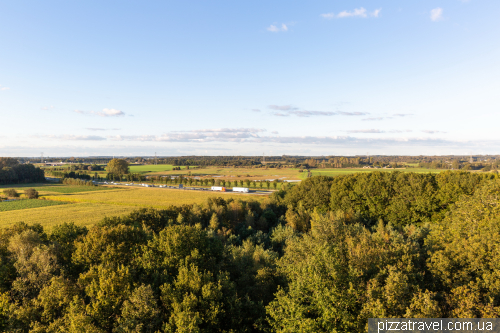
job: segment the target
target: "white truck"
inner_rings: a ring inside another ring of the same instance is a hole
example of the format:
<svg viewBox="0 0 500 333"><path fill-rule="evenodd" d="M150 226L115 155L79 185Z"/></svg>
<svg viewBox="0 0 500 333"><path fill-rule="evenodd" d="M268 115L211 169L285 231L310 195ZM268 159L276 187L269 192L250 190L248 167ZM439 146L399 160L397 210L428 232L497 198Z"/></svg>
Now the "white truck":
<svg viewBox="0 0 500 333"><path fill-rule="evenodd" d="M226 188L224 187L216 186L212 186L211 189L213 191L220 191L225 192L226 190Z"/></svg>
<svg viewBox="0 0 500 333"><path fill-rule="evenodd" d="M232 190L234 192L236 192L249 193L249 188L239 187L233 187Z"/></svg>

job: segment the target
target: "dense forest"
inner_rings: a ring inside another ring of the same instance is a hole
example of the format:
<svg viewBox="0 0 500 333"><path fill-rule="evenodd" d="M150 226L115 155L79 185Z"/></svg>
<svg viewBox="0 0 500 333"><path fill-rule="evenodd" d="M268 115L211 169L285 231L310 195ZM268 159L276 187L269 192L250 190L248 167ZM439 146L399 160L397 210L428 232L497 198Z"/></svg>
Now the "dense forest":
<svg viewBox="0 0 500 333"><path fill-rule="evenodd" d="M142 209L124 217L104 218L99 224L89 228L68 224L60 225L47 232L41 226L22 223L0 230L0 331L18 332L365 332L368 317L499 317L500 312L500 181L495 174L445 171L439 174L391 173L376 172L335 177L312 177L291 188L285 185L265 202L212 198L203 205L173 206L164 210Z"/></svg>
<svg viewBox="0 0 500 333"><path fill-rule="evenodd" d="M0 157L0 185L8 184L29 183L44 182L45 178L43 170L40 169L31 164L19 164L18 160L12 158L4 157Z"/></svg>

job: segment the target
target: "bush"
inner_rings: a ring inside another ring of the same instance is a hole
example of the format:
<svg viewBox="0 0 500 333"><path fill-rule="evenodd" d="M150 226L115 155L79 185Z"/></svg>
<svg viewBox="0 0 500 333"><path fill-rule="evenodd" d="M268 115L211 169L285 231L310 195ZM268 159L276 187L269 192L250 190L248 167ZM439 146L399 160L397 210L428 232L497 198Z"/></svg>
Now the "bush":
<svg viewBox="0 0 500 333"><path fill-rule="evenodd" d="M19 196L18 192L14 189L7 189L3 191L6 196L9 197L19 197Z"/></svg>
<svg viewBox="0 0 500 333"><path fill-rule="evenodd" d="M33 188L29 188L24 191L25 196L30 199L38 199L39 197L39 193Z"/></svg>

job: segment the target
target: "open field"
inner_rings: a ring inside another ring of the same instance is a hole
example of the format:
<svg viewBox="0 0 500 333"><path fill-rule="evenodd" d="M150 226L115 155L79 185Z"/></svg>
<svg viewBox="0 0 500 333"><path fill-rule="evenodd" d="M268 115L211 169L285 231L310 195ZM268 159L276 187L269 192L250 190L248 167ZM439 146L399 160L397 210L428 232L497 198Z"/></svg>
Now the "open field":
<svg viewBox="0 0 500 333"><path fill-rule="evenodd" d="M327 176L336 176L349 174L356 173L366 173L375 171L386 172L390 172L397 171L404 172L427 173L439 173L445 170L439 169L412 168L385 169L381 168L381 169L345 168L332 168L330 169L312 169L311 171L313 176L320 176L318 175ZM301 179L305 179L307 176L307 172L303 172L301 175Z"/></svg>
<svg viewBox="0 0 500 333"><path fill-rule="evenodd" d="M50 229L52 226L66 222L73 222L79 225L90 225L99 222L106 216L117 216L127 214L138 208L149 207L163 209L173 205L191 204L195 203L200 204L205 203L209 197L238 198L245 200L263 200L265 196L254 196L243 194L222 193L156 188L109 187L105 186L96 187L102 191L76 192L78 186L64 185L55 186L60 192L56 192L49 186L33 186L38 184L29 184L23 187L32 187L43 189L49 187L51 191L40 191L41 196L48 200L33 200L39 202L50 202L57 203L57 206L35 208L28 206L16 210L0 211L0 227L9 226L16 222L39 223ZM66 192L58 188L67 187ZM10 188L22 189L22 187L11 187ZM61 205L62 201L67 204Z"/></svg>
<svg viewBox="0 0 500 333"><path fill-rule="evenodd" d="M146 175L187 175L190 171L191 176L204 177L216 177L220 179L234 180L237 179L264 180L283 179L281 180L290 179L300 179L298 169L292 168L283 168L279 169L275 168L244 168L222 167L209 167L205 168L200 168L185 170L187 169L167 172L151 172Z"/></svg>
<svg viewBox="0 0 500 333"><path fill-rule="evenodd" d="M158 188L142 188L124 188L120 190L89 193L84 193L59 196L53 195L46 198L53 200L70 202L104 204L118 206L134 206L139 208L144 207L165 208L172 205L178 205L198 203L204 203L209 197L220 196L224 198L240 198L245 197L245 199L260 200L260 196L250 196L243 194L236 194L220 192L215 193L211 192Z"/></svg>
<svg viewBox="0 0 500 333"><path fill-rule="evenodd" d="M146 174L158 172L172 171L174 165L168 165L165 164L161 165L130 165L130 172L133 173L137 173ZM185 168L187 167L183 166L181 168L182 170L187 169ZM194 171L194 168L189 169ZM179 172L178 169L177 172Z"/></svg>
<svg viewBox="0 0 500 333"><path fill-rule="evenodd" d="M45 184L41 183L39 184L26 184L4 185L0 185L0 191L7 189L14 189L22 194L25 189L29 188L33 188L41 193L66 193L64 194L73 193L85 192L102 191L117 189L113 187L91 186L63 185L64 184Z"/></svg>
<svg viewBox="0 0 500 333"><path fill-rule="evenodd" d="M2 212L14 210L27 209L43 207L59 205L67 203L65 202L53 201L49 200L31 199L23 199L25 200L20 200L8 201L0 202L0 212Z"/></svg>
<svg viewBox="0 0 500 333"><path fill-rule="evenodd" d="M214 177L227 180L245 179L254 180L272 180L276 179L283 180L304 180L307 176L307 172L301 172L296 168L253 168L211 167L186 170L166 171L154 171L145 174L150 176L159 175L186 175L190 172L191 176L202 177ZM352 168L331 168L327 169L311 169L312 175L318 175L335 176L353 173L364 172L371 172L375 171L388 172L394 171L394 169L374 169ZM396 171L424 173L430 172L434 173L444 171L437 169L409 168L401 168ZM160 165L153 166L150 167L160 167Z"/></svg>
<svg viewBox="0 0 500 333"><path fill-rule="evenodd" d="M133 211L136 207L88 203L77 203L73 204L69 204L47 207L7 211L8 212L0 212L0 227L8 227L18 222L25 222L29 224L35 223L39 223L49 231L53 226L67 222L74 222L75 224L88 226L96 223L100 221L106 216L119 216L127 214Z"/></svg>

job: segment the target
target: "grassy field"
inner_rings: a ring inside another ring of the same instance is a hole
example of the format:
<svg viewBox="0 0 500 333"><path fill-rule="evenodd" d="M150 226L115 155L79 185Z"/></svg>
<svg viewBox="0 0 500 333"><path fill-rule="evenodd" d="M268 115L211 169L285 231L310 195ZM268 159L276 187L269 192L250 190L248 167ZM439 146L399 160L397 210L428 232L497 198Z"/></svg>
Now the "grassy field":
<svg viewBox="0 0 500 333"><path fill-rule="evenodd" d="M118 206L152 207L157 208L165 208L172 205L178 205L198 203L204 203L209 197L220 196L224 198L241 198L250 199L247 195L226 193L215 193L211 192L156 188L124 188L120 190L89 193L84 193L59 196L50 196L51 200L63 201L80 203L84 202L87 203L104 204ZM251 198L257 200L261 200L259 196L252 196Z"/></svg>
<svg viewBox="0 0 500 333"><path fill-rule="evenodd" d="M145 174L163 172L168 171L172 171L174 165L131 165L130 168L130 172L132 173L136 173ZM186 167L182 165L181 169L186 169ZM194 169L189 169L192 170Z"/></svg>
<svg viewBox="0 0 500 333"><path fill-rule="evenodd" d="M33 188L41 193L76 193L85 192L104 191L108 190L117 189L112 187L96 186L78 186L74 185L52 184L44 184L24 184L8 185L4 185L0 186L0 191L7 189L14 189L22 194L25 189L29 188Z"/></svg>
<svg viewBox="0 0 500 333"><path fill-rule="evenodd" d="M245 200L264 200L264 196L251 196L243 194L219 193L158 188L112 187L99 187L103 191L86 191L76 192L77 186L60 185L68 188L55 193L53 190L40 192L46 200L34 200L41 202L54 202L57 206L33 208L28 206L18 210L0 211L0 227L9 226L16 222L40 223L49 229L55 225L67 222L73 222L79 225L91 225L100 221L106 216L118 216L127 214L138 208L149 207L163 209L169 206L195 203L200 204L205 203L209 197L220 196L224 198L239 198ZM24 187L35 187L33 183ZM51 186L41 186L44 190ZM61 202L68 203L60 206ZM22 189L21 186L15 189Z"/></svg>
<svg viewBox="0 0 500 333"><path fill-rule="evenodd" d="M276 179L283 180L304 180L307 176L307 172L299 172L299 169L293 168L283 168L279 169L275 168L256 168L208 167L186 170L187 169L172 171L153 171L145 174L150 175L187 175L189 172L191 176L206 177L214 177L231 181L243 179L256 180L272 180ZM394 169L374 169L352 168L332 168L328 169L312 169L312 175L318 175L335 176L354 173L375 171L388 172L394 171ZM443 171L444 170L433 169L411 168L395 169L402 172L410 172L425 173L430 172L434 173ZM160 165L153 166L151 167L160 167ZM144 168L149 166L140 166Z"/></svg>
<svg viewBox="0 0 500 333"><path fill-rule="evenodd" d="M254 168L212 167L207 167L205 168L187 169L165 172L151 172L146 175L186 175L190 173L191 176L206 177L216 177L220 179L232 180L241 179L259 180L286 179L300 179L298 169L292 168L284 168L280 169L272 168Z"/></svg>
<svg viewBox="0 0 500 333"><path fill-rule="evenodd" d="M119 216L128 214L138 207L121 206L89 203L76 203L70 204L47 207L7 211L5 212L0 212L0 227L8 227L18 222L25 222L29 224L36 223L40 223L49 231L53 226L67 222L72 222L79 225L84 225L88 226L96 223L100 221L106 216Z"/></svg>
<svg viewBox="0 0 500 333"><path fill-rule="evenodd" d="M0 202L0 212L15 210L27 209L43 207L59 205L67 203L65 202L53 201L49 200L31 199L27 199L23 200L19 200L9 201Z"/></svg>
<svg viewBox="0 0 500 333"><path fill-rule="evenodd" d="M318 175L327 176L336 176L349 174L356 173L366 173L375 171L386 172L400 171L401 172L429 173L439 173L445 170L437 169L411 168L391 169L368 169L358 168L360 169L354 168L333 168L329 169L312 169L312 176L320 176ZM300 176L304 180L307 176L307 172L303 172Z"/></svg>

